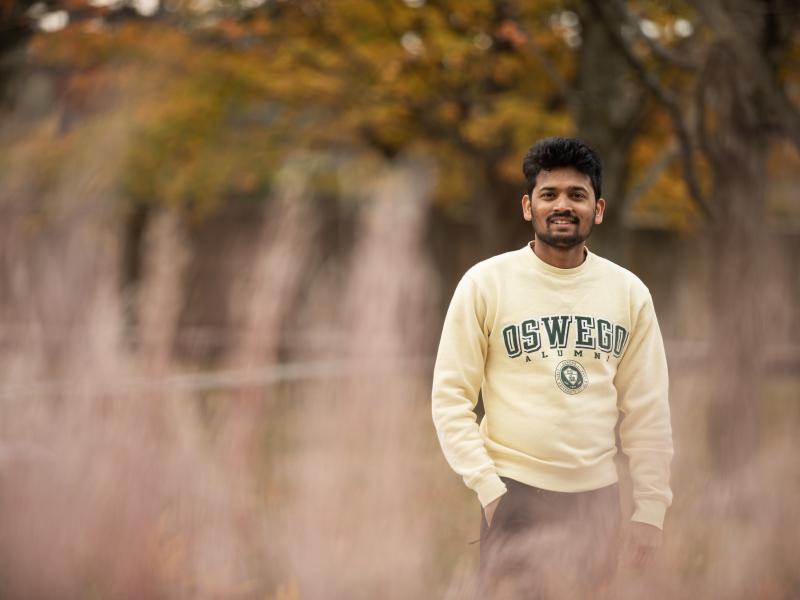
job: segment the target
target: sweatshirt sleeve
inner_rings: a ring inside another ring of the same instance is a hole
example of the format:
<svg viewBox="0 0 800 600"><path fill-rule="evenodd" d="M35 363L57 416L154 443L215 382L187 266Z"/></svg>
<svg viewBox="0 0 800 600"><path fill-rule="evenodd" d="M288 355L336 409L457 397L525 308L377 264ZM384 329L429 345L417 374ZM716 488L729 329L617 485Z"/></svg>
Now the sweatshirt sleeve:
<svg viewBox="0 0 800 600"><path fill-rule="evenodd" d="M463 477L466 485L477 493L480 502L484 507L506 492L506 487L497 473L495 465L486 450L478 425L474 409L483 380L484 368L488 347L489 330L486 324L487 307L476 285L469 275L465 275L457 286L445 319L434 371L432 393L432 416L444 456L454 471Z"/></svg>
<svg viewBox="0 0 800 600"><path fill-rule="evenodd" d="M634 511L632 520L662 528L666 510L672 500L672 493L669 486L670 466L673 450L668 399L668 375L666 358L662 339L651 298L648 292L645 303L640 309L627 348L619 365L615 379L618 395L619 408L624 415L620 428L620 435L623 452L628 456L633 489Z"/></svg>

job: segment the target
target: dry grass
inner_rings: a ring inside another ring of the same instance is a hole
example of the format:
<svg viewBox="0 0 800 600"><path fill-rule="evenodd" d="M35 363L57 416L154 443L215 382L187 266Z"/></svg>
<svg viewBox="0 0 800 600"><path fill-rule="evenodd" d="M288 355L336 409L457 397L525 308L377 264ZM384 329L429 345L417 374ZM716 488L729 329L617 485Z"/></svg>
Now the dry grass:
<svg viewBox="0 0 800 600"><path fill-rule="evenodd" d="M133 335L125 335L126 300L120 295L116 220L96 201L70 206L31 227L27 207L5 197L2 242L3 310L9 325L2 339L3 388L0 409L0 596L12 598L468 598L477 564L478 508L475 500L443 463L429 417L429 366L407 361L428 354L438 334L439 293L423 242L432 174L422 165L403 164L376 176L362 210L355 244L348 263L331 265L310 282L301 277L314 257L313 210L302 201L303 182L290 172L271 202L253 264L234 291L233 348L221 365L243 374L307 355L280 356L288 320L339 333L311 357L342 366L288 385L228 387L211 395L216 409L209 417L190 391L165 384L167 375L186 369L173 354L187 253L179 219L167 213L152 222ZM800 596L800 580L795 570L800 543L798 443L791 427L765 431L763 449L732 479L719 481L707 465L703 427L704 381L674 372L675 496L659 564L644 573L621 572L617 593L620 598L792 598ZM797 379L788 378L786 405L796 401ZM86 195L87 191L70 183L61 193Z"/></svg>

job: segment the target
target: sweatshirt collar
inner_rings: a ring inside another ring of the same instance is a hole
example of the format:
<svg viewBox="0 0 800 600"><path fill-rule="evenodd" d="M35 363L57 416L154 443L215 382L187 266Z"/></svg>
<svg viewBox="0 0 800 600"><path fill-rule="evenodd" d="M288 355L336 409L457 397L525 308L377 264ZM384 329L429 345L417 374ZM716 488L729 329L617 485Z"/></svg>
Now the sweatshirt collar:
<svg viewBox="0 0 800 600"><path fill-rule="evenodd" d="M530 262L537 271L559 277L573 277L578 275L584 271L590 263L594 261L594 254L589 251L588 247L584 246L585 260L579 265L572 268L559 268L549 264L540 259L535 253L533 249L534 242L532 241L520 250L525 254L528 255Z"/></svg>

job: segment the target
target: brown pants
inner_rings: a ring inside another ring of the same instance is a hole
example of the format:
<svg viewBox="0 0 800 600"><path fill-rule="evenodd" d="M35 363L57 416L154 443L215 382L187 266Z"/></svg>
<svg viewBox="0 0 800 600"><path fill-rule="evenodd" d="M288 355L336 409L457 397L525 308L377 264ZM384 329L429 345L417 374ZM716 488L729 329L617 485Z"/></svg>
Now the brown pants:
<svg viewBox="0 0 800 600"><path fill-rule="evenodd" d="M541 598L567 598L598 597L612 583L616 569L620 529L619 489L617 484L596 490L576 493L562 493L535 488L507 478L502 478L509 491L501 497L489 528L482 513L480 557L480 597L501 600Z"/></svg>

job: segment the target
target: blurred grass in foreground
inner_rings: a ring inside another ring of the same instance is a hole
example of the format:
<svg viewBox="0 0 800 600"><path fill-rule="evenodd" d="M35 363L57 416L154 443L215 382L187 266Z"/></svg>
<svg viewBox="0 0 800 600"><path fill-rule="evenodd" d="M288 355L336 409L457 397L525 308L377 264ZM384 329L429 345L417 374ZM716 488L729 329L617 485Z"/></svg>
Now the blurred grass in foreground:
<svg viewBox="0 0 800 600"><path fill-rule="evenodd" d="M5 283L4 314L18 336L4 335L2 354L4 385L0 416L0 593L3 597L86 598L467 598L477 566L478 504L441 458L429 414L429 366L408 368L408 360L423 357L438 335L439 291L424 246L426 207L434 174L424 164L404 163L376 174L367 191L373 201L360 207L355 248L342 263L327 263L311 278L304 276L315 249L312 208L304 202L302 169L288 165L268 208L251 267L243 270L231 295L232 345L218 366L240 377L208 393L163 384L170 375L198 369L181 363L174 353L186 263L184 232L175 214L162 213L149 230L144 280L136 298L123 298L118 290L118 238L102 197L76 184L66 189L84 200L31 227L26 205L6 199L1 260ZM677 454L674 465L675 504L669 515L660 563L646 573L620 573L620 598L791 598L800 592L794 560L800 548L798 496L797 375L775 379L764 393L762 450L731 481L716 478L707 461L704 401L714 383L698 373L672 372L672 397ZM347 365L342 371L271 385L254 384L252 375L284 362L318 361ZM311 330L337 327L338 334L309 351L283 343L299 322ZM45 394L31 383L51 382Z"/></svg>

